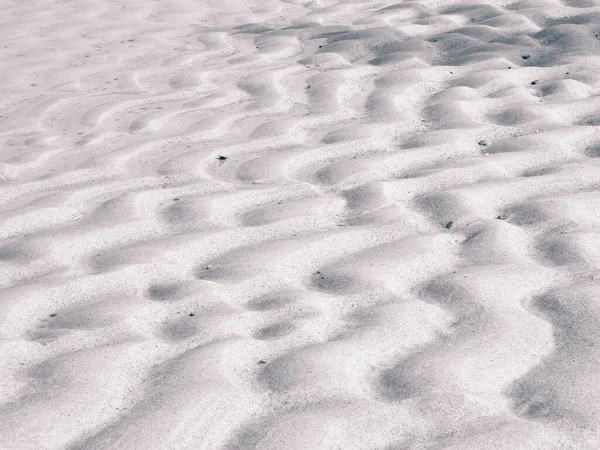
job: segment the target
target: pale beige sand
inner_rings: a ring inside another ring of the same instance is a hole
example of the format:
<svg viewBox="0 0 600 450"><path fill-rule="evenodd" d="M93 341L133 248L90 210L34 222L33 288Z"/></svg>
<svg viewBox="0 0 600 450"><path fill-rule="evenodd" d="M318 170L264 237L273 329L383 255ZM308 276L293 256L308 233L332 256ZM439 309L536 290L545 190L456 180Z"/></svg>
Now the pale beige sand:
<svg viewBox="0 0 600 450"><path fill-rule="evenodd" d="M599 449L600 437L600 0L438 1L362 0L5 0L0 7L0 343L0 449Z"/></svg>

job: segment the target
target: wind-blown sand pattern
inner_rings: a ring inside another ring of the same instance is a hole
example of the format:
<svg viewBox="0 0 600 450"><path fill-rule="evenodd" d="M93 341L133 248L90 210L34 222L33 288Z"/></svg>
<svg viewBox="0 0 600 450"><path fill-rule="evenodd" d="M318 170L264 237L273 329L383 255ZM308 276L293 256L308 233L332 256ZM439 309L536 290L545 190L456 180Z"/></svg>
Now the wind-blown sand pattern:
<svg viewBox="0 0 600 450"><path fill-rule="evenodd" d="M7 0L0 8L0 181L0 319L0 449L28 449L599 449L600 443L600 0L459 1L339 0L89 0Z"/></svg>

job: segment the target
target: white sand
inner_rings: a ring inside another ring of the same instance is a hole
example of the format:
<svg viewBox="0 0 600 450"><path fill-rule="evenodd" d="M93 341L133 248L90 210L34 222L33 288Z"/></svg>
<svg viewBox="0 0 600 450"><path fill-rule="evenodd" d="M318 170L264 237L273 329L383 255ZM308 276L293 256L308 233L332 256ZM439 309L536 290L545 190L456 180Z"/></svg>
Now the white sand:
<svg viewBox="0 0 600 450"><path fill-rule="evenodd" d="M600 0L436 1L365 0L5 0L0 7L0 353L0 449L475 449L600 449Z"/></svg>

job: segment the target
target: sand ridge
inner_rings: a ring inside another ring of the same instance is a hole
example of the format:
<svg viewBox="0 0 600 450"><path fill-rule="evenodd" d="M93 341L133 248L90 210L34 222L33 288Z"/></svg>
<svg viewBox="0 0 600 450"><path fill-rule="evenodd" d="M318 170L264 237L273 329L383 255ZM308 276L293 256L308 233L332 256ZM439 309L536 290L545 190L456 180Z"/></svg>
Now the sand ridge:
<svg viewBox="0 0 600 450"><path fill-rule="evenodd" d="M597 449L600 445L597 408L600 230L600 1L592 0L457 1L340 0L60 1L11 0L0 7L0 290L0 449Z"/></svg>

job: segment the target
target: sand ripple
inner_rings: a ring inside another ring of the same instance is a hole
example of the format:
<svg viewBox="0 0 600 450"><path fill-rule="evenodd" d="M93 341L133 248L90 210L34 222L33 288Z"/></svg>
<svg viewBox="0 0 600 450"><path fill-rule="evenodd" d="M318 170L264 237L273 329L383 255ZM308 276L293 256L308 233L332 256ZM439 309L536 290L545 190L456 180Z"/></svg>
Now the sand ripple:
<svg viewBox="0 0 600 450"><path fill-rule="evenodd" d="M576 449L600 449L599 365L600 281L600 0L495 2L366 0L14 1L1 5L0 112L0 320L0 448L7 449Z"/></svg>

